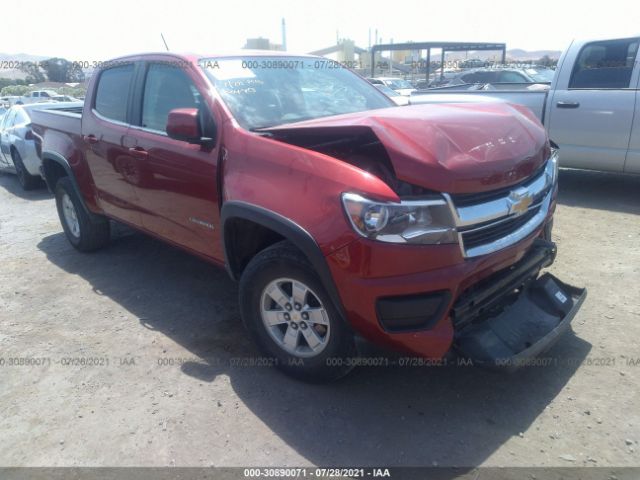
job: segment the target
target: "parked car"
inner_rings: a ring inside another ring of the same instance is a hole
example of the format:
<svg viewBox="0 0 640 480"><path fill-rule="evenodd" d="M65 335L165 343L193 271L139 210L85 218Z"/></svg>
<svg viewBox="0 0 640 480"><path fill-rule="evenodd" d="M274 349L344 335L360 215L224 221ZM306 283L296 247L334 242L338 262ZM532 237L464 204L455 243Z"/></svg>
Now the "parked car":
<svg viewBox="0 0 640 480"><path fill-rule="evenodd" d="M29 190L42 185L40 171L41 161L36 151L31 125L31 116L34 110L50 108L54 106L63 110L82 107L82 103L74 103L39 104L27 105L16 105L10 108L2 117L0 121L0 170L15 173L23 189Z"/></svg>
<svg viewBox="0 0 640 480"><path fill-rule="evenodd" d="M502 68L494 68L476 69L464 71L449 79L447 85L476 84L515 83L525 83L529 84L536 83L550 83L553 79L554 71L549 69L523 68L514 68L504 67Z"/></svg>
<svg viewBox="0 0 640 480"><path fill-rule="evenodd" d="M80 99L67 95L66 95L59 94L52 97L52 100L58 102L76 102L81 101Z"/></svg>
<svg viewBox="0 0 640 480"><path fill-rule="evenodd" d="M396 91L390 88L383 84L374 84L375 87L389 97L396 105L400 106L404 106L409 105L409 98L400 94Z"/></svg>
<svg viewBox="0 0 640 480"><path fill-rule="evenodd" d="M54 101L54 98L59 96L56 91L50 90L37 90L28 93L22 96L15 104L28 104L46 102Z"/></svg>
<svg viewBox="0 0 640 480"><path fill-rule="evenodd" d="M445 69L444 72L437 71L429 75L429 81L423 80L420 81L416 84L416 88L419 90L438 87L449 84L450 81L459 74L460 70Z"/></svg>
<svg viewBox="0 0 640 480"><path fill-rule="evenodd" d="M572 42L562 55L549 89L525 89L454 91L455 99L467 94L471 98L482 96L526 106L543 122L549 135L560 148L560 164L564 167L634 174L640 174L640 122L637 117L640 110L640 58L638 54L639 37L632 38L578 41ZM447 103L447 89L442 89L421 92L411 97L411 104Z"/></svg>
<svg viewBox="0 0 640 480"><path fill-rule="evenodd" d="M469 59L461 61L458 65L460 69L480 68L489 66L489 62L488 61L477 58L472 58L474 59Z"/></svg>
<svg viewBox="0 0 640 480"><path fill-rule="evenodd" d="M321 58L269 52L251 55L244 52L228 56L183 56L167 53L123 57L98 70L90 81L82 114L44 110L34 112L33 125L47 183L55 195L59 217L68 241L79 251L97 250L109 243L110 219L116 219L223 266L239 284L240 313L247 329L273 363L291 375L317 380L343 376L357 363L354 334L410 355L439 359L453 348L482 364L516 366L549 347L569 326L586 293L539 271L552 263L557 252L550 235L557 188L557 158L540 123L527 108L500 103L399 107L364 79L346 68L325 69ZM294 64L297 68L266 68Z"/></svg>
<svg viewBox="0 0 640 480"><path fill-rule="evenodd" d="M384 85L395 91L401 95L408 96L416 90L410 82L401 78L397 77L377 77L373 79L368 79L373 85L380 84Z"/></svg>
<svg viewBox="0 0 640 480"><path fill-rule="evenodd" d="M5 106L5 108L9 108L15 104L19 101L21 97L19 96L2 96L4 97L0 97L0 105Z"/></svg>

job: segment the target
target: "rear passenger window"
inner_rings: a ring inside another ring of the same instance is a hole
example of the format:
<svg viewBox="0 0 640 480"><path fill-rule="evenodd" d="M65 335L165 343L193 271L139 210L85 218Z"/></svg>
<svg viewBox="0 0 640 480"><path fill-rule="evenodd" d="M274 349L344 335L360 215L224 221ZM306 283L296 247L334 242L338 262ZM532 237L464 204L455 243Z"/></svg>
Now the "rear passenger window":
<svg viewBox="0 0 640 480"><path fill-rule="evenodd" d="M149 68L147 73L143 97L142 120L142 127L158 131L165 132L169 112L174 109L181 108L199 108L201 104L200 95L185 72L179 68L168 64L153 64Z"/></svg>
<svg viewBox="0 0 640 480"><path fill-rule="evenodd" d="M528 83L526 79L523 76L516 72L505 71L500 73L499 82L506 83Z"/></svg>
<svg viewBox="0 0 640 480"><path fill-rule="evenodd" d="M465 76L463 76L463 80L467 83L496 83L497 79L497 72L477 71L479 72L474 72Z"/></svg>
<svg viewBox="0 0 640 480"><path fill-rule="evenodd" d="M7 129L11 127L13 125L13 121L15 117L16 113L15 114L16 110L14 109L12 110L11 110L7 113L6 114L3 121L3 128Z"/></svg>
<svg viewBox="0 0 640 480"><path fill-rule="evenodd" d="M469 74L463 75L461 78L464 83L473 84L471 83L476 83L477 75L476 73L471 73Z"/></svg>
<svg viewBox="0 0 640 480"><path fill-rule="evenodd" d="M588 43L581 51L574 66L570 82L569 88L583 89L606 88L629 88L632 73L639 43L638 39L628 39L624 40L617 40Z"/></svg>
<svg viewBox="0 0 640 480"><path fill-rule="evenodd" d="M134 68L133 64L129 64L104 70L100 75L96 92L95 109L99 114L109 119L126 123L127 102L130 84L132 80Z"/></svg>

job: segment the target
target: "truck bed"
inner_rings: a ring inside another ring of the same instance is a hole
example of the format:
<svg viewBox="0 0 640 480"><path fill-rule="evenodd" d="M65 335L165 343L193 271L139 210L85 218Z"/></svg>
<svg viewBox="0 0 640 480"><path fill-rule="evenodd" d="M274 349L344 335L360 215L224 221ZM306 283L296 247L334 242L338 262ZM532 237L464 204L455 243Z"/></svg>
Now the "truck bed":
<svg viewBox="0 0 640 480"><path fill-rule="evenodd" d="M45 110L33 110L31 113L32 126L34 131L39 137L44 138L44 136L54 132L59 132L73 136L81 136L82 106L62 106L59 108L53 108Z"/></svg>

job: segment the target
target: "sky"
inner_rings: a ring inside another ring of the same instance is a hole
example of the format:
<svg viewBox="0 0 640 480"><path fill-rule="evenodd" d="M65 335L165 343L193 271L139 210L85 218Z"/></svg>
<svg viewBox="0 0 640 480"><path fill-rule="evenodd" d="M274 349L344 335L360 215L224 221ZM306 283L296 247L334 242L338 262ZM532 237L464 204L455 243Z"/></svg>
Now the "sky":
<svg viewBox="0 0 640 480"><path fill-rule="evenodd" d="M426 41L467 41L506 42L508 48L563 50L573 38L618 37L640 34L640 0L609 0L597 3L555 0L437 0L368 1L354 0L272 0L254 1L186 0L112 0L53 3L49 0L30 0L28 11L45 13L28 15L28 28L21 22L7 19L7 8L0 15L0 53L24 53L46 56L57 56L77 61L99 61L130 53L165 50L159 33L163 32L171 51L182 52L213 53L241 48L249 37L266 37L276 44L281 42L281 19L285 18L287 26L287 51L304 53L336 44L336 36L353 39L358 46L365 48L369 45L369 28L373 37L376 28L383 42Z"/></svg>

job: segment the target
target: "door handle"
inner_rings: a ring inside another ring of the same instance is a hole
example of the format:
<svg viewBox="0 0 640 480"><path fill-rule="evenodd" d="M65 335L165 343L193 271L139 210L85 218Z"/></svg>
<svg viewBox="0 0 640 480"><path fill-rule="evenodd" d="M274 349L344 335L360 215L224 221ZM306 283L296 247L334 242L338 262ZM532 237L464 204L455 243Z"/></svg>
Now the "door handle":
<svg viewBox="0 0 640 480"><path fill-rule="evenodd" d="M139 159L144 159L148 157L148 152L145 150L139 147L132 147L128 149L128 150L132 157Z"/></svg>
<svg viewBox="0 0 640 480"><path fill-rule="evenodd" d="M89 144L94 144L98 143L99 140L98 139L95 135L91 134L87 135L84 135L83 138L84 141Z"/></svg>
<svg viewBox="0 0 640 480"><path fill-rule="evenodd" d="M558 101L557 103L557 107L560 108L570 109L577 108L580 106L580 102L574 102Z"/></svg>

